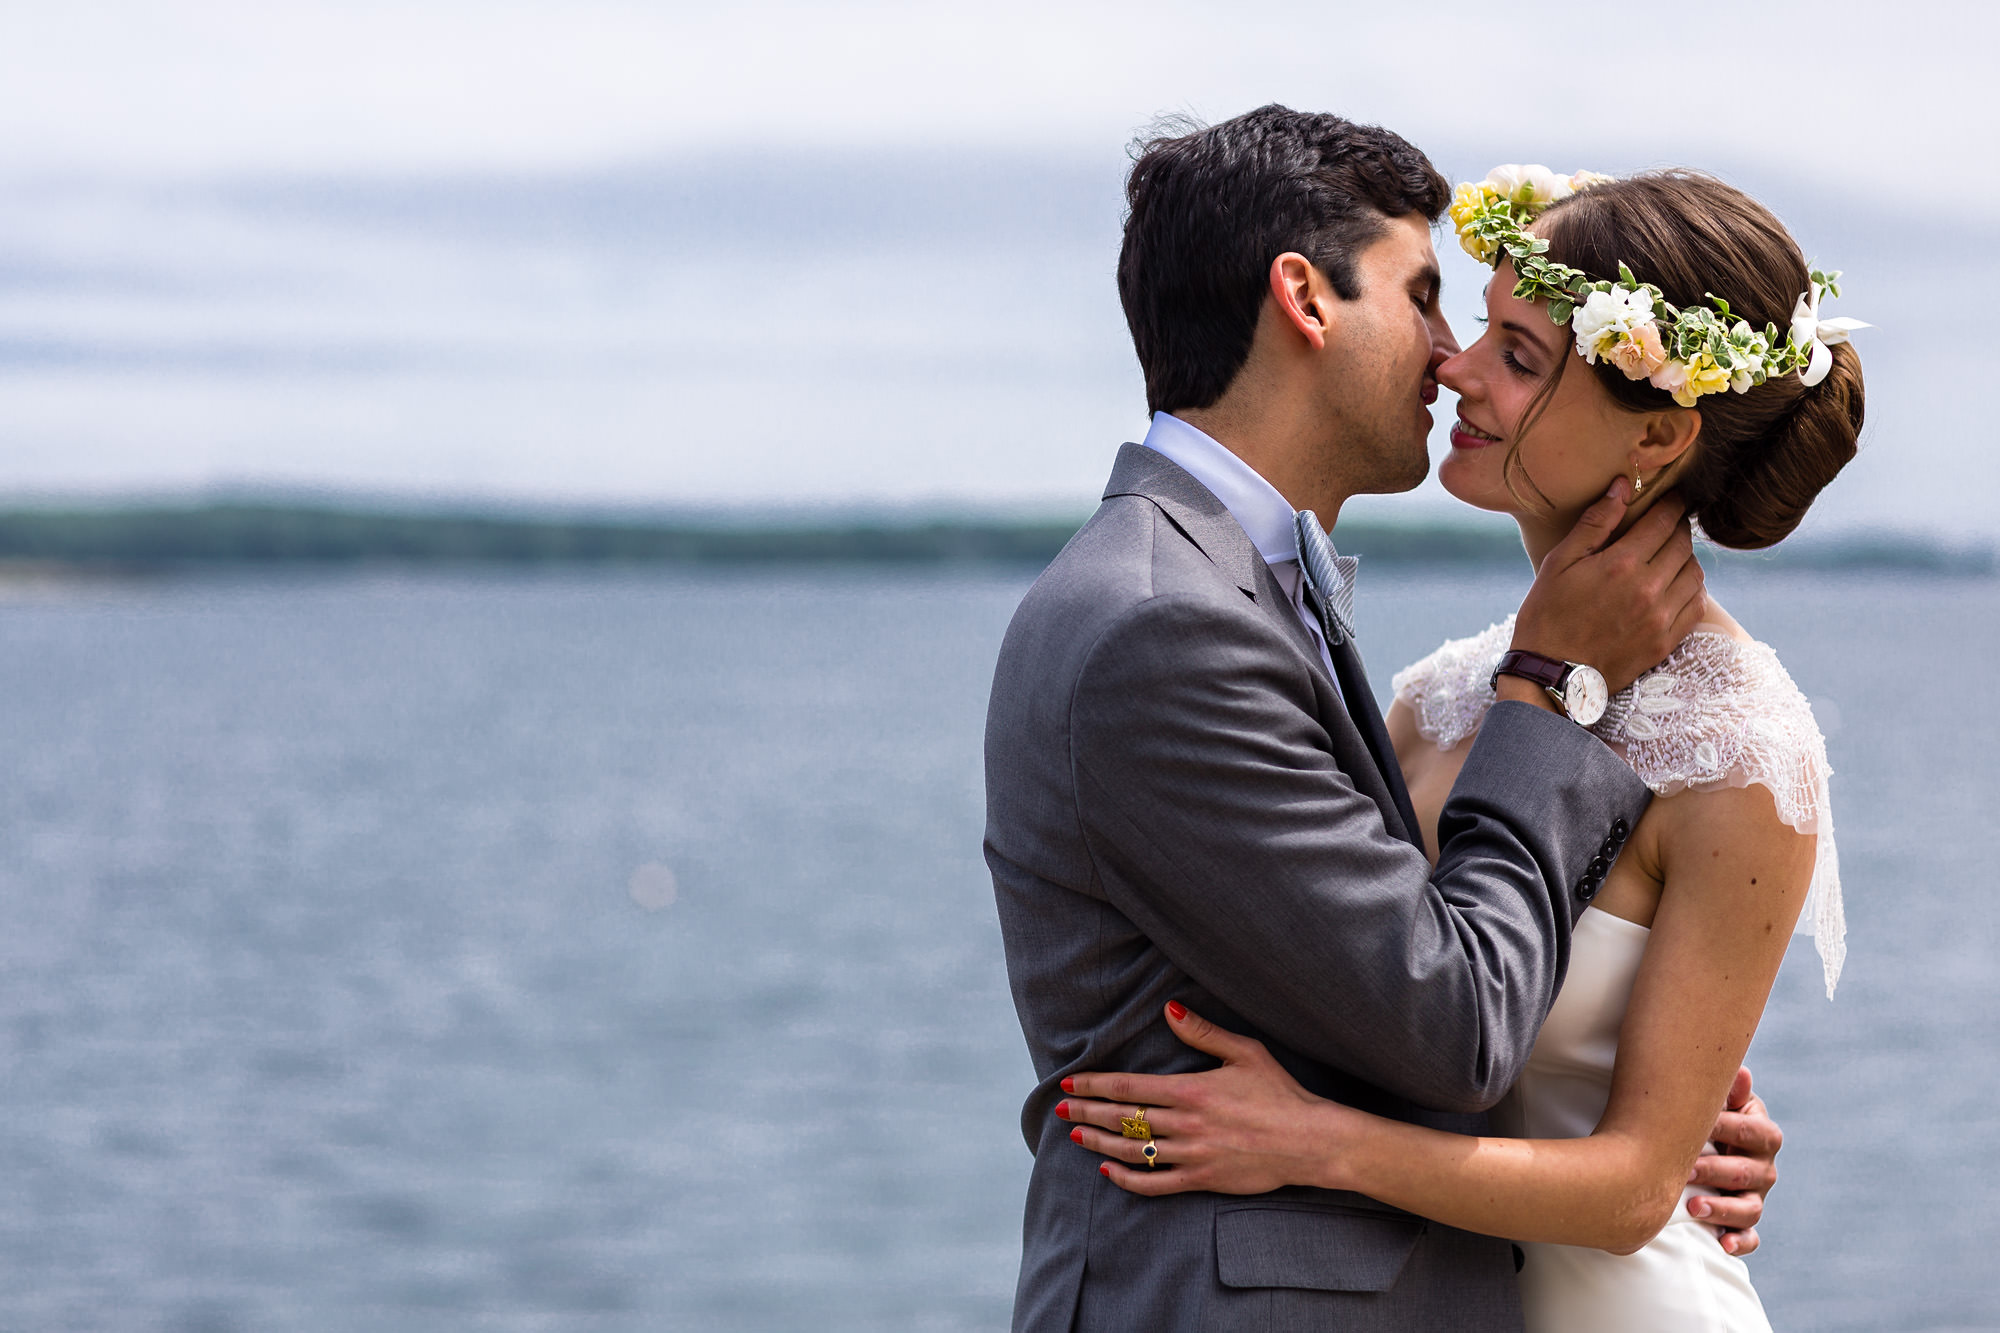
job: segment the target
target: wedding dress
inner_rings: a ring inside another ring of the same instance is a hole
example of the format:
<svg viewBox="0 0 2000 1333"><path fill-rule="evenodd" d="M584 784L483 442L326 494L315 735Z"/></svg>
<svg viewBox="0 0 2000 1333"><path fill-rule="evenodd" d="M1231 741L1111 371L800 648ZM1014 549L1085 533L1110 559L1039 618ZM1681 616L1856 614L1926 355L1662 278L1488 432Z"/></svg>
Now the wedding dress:
<svg viewBox="0 0 2000 1333"><path fill-rule="evenodd" d="M1615 697L1593 729L1657 795L1758 783L1772 790L1780 819L1798 831L1817 835L1815 868L1798 929L1814 934L1830 998L1845 955L1838 864L1827 797L1830 766L1808 703L1768 646L1698 629L1667 660ZM1554 1244L1526 1244L1521 1290L1528 1333L1770 1333L1745 1262L1721 1250L1715 1229L1686 1213L1691 1187L1660 1234L1632 1256ZM1590 906L1575 923L1569 973L1518 1082L1494 1113L1495 1132L1515 1137L1566 1138L1590 1135L1607 1106L1621 1024L1651 931ZM1489 678L1512 638L1511 618L1477 636L1449 642L1394 677L1395 696L1413 710L1419 734L1446 750L1472 736L1495 699Z"/></svg>

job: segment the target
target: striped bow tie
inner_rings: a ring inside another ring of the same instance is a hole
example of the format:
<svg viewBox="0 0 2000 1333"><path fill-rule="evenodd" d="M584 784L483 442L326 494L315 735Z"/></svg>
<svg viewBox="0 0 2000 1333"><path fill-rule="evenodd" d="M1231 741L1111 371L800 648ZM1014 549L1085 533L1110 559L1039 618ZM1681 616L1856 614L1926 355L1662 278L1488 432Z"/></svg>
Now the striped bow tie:
<svg viewBox="0 0 2000 1333"><path fill-rule="evenodd" d="M1338 555L1313 511L1299 511L1296 515L1296 525L1305 588L1330 646L1353 638L1353 590L1358 571L1358 557Z"/></svg>

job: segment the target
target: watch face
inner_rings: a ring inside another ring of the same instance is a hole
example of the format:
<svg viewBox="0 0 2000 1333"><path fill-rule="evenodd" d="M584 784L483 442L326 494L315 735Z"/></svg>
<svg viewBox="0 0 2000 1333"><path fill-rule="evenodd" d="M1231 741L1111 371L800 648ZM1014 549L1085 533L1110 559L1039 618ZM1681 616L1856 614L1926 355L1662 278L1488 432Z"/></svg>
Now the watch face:
<svg viewBox="0 0 2000 1333"><path fill-rule="evenodd" d="M1594 668L1584 665L1575 665L1569 673L1562 692L1565 710L1573 721L1585 727L1593 725L1604 716L1609 701L1608 688L1602 675Z"/></svg>

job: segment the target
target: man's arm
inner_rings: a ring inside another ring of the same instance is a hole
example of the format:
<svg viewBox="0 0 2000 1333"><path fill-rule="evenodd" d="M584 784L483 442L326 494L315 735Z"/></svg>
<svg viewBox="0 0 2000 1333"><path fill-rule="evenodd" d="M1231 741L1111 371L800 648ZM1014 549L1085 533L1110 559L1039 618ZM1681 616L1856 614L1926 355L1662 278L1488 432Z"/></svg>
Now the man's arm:
<svg viewBox="0 0 2000 1333"><path fill-rule="evenodd" d="M1570 927L1594 876L1590 864L1635 824L1650 795L1622 762L1574 723L1521 704L1498 704L1488 719L1440 820L1441 855L1434 871L1418 848L1388 833L1378 807L1341 772L1315 713L1312 680L1264 610L1164 596L1135 607L1097 642L1071 700L1071 756L1088 839L1106 895L1183 971L1282 1044L1428 1106L1468 1111L1492 1105L1516 1079L1566 967Z"/></svg>

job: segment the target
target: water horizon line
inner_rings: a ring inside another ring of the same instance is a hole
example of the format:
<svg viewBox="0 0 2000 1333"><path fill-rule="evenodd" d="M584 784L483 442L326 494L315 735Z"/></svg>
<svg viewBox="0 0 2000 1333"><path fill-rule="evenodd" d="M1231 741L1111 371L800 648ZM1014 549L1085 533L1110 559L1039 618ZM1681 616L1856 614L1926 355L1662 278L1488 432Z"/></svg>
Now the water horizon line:
<svg viewBox="0 0 2000 1333"><path fill-rule="evenodd" d="M925 564L1045 565L1089 517L1088 513L981 506L733 507L645 508L479 500L274 496L84 499L0 505L0 566L52 570L157 572L218 566L400 564L558 565ZM1717 564L1829 571L1881 571L1988 577L2000 571L2000 555L1990 543L1877 526L1804 534L1762 552L1704 548ZM1402 520L1362 517L1337 524L1341 546L1376 564L1512 564L1522 558L1518 536L1505 521L1458 521L1428 515Z"/></svg>

